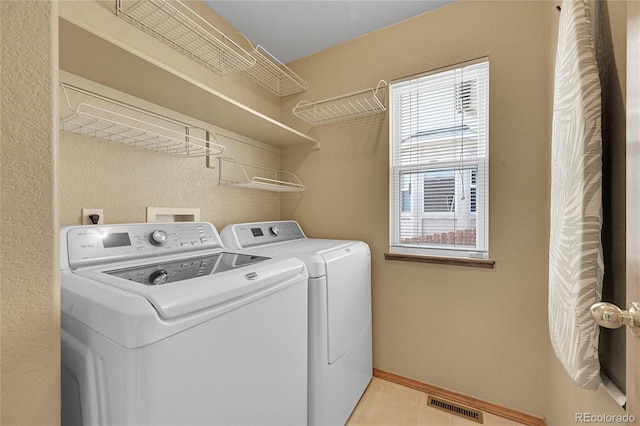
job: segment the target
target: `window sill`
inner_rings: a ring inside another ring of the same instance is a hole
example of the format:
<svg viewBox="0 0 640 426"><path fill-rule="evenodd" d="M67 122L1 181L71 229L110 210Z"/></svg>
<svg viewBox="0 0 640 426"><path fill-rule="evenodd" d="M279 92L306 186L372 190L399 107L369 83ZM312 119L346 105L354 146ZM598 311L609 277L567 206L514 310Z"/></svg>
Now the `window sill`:
<svg viewBox="0 0 640 426"><path fill-rule="evenodd" d="M495 266L495 260L489 259L471 259L447 257L415 255L410 254L392 253L385 253L385 260L402 261L424 263L440 264L456 266L472 267L489 269L493 269Z"/></svg>

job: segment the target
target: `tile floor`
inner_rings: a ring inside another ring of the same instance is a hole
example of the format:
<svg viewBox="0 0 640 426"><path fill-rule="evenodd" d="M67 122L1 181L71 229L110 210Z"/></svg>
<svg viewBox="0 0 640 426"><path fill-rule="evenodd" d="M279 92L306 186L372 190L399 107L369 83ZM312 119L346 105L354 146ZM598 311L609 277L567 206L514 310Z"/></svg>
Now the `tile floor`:
<svg viewBox="0 0 640 426"><path fill-rule="evenodd" d="M392 426L427 426L478 426L478 423L427 406L427 394L407 387L374 377L348 421L347 426L371 426L375 425ZM519 423L487 413L483 413L483 425L488 426L521 426Z"/></svg>

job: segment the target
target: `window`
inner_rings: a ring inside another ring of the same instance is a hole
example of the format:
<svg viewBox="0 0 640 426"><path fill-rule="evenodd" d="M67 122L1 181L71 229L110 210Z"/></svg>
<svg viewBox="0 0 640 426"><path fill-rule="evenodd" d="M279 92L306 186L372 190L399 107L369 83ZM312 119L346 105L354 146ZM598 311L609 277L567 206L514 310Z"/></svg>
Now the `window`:
<svg viewBox="0 0 640 426"><path fill-rule="evenodd" d="M391 83L391 120L391 253L425 254L467 258L488 258L488 130L489 62L485 59Z"/></svg>
<svg viewBox="0 0 640 426"><path fill-rule="evenodd" d="M401 189L400 187L401 195L401 210L404 214L410 212L411 206L411 184L409 175L403 174L401 177Z"/></svg>
<svg viewBox="0 0 640 426"><path fill-rule="evenodd" d="M434 212L455 212L455 176L452 170L444 171L431 171L423 173L423 213Z"/></svg>

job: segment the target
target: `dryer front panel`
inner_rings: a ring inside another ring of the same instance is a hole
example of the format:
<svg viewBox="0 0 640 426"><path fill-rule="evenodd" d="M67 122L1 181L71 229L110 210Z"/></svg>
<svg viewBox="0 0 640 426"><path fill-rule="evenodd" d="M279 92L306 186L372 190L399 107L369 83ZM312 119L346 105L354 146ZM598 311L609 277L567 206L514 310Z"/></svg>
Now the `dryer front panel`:
<svg viewBox="0 0 640 426"><path fill-rule="evenodd" d="M370 256L368 248L365 243L357 243L321 255L326 262L327 278L327 302L328 360L330 364L341 358L354 344L367 326L371 316L371 291Z"/></svg>

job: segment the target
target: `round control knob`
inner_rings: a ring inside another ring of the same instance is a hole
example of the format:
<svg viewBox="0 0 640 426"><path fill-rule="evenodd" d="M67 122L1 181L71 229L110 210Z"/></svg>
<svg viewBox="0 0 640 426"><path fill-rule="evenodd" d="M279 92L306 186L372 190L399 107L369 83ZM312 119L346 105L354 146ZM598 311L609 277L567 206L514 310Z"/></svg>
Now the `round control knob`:
<svg viewBox="0 0 640 426"><path fill-rule="evenodd" d="M167 271L163 270L157 270L152 273L149 277L149 283L152 285L161 285L167 282L168 276Z"/></svg>
<svg viewBox="0 0 640 426"><path fill-rule="evenodd" d="M280 230L278 226L271 226L269 230L271 235L273 236L277 236L280 232Z"/></svg>
<svg viewBox="0 0 640 426"><path fill-rule="evenodd" d="M161 230L155 230L149 235L149 240L153 245L158 246L163 246L167 243L168 239L168 236L166 232Z"/></svg>

